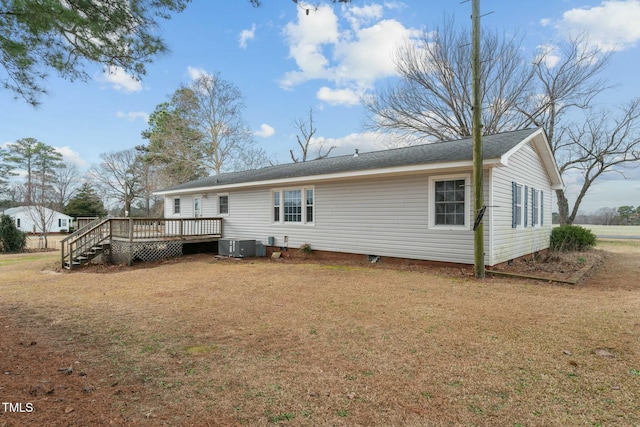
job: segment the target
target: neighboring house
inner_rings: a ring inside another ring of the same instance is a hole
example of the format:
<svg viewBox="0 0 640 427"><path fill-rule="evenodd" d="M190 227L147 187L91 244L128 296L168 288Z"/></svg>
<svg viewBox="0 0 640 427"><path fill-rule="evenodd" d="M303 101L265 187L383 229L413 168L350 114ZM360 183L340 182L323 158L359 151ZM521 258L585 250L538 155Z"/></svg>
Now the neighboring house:
<svg viewBox="0 0 640 427"><path fill-rule="evenodd" d="M23 206L6 209L3 213L13 218L18 229L24 232L33 233L42 233L42 224L44 223L47 232L67 232L72 225L73 218L72 217L45 207L33 206Z"/></svg>
<svg viewBox="0 0 640 427"><path fill-rule="evenodd" d="M472 139L419 145L402 148L281 165L243 172L225 173L167 188L156 193L165 197L165 218L223 217L223 239L261 240L270 246L297 248L307 243L315 250L470 264L474 262L474 223L472 179ZM542 129L527 129L483 137L484 166L483 171L484 201L485 265L492 266L548 248L551 229L552 191L564 187L545 134Z"/></svg>

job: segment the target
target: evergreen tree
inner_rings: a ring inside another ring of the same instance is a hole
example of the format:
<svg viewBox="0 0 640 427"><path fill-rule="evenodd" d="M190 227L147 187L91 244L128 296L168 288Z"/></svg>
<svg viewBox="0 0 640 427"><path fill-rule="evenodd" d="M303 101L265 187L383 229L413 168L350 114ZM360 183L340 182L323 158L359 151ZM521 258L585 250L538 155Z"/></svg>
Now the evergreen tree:
<svg viewBox="0 0 640 427"><path fill-rule="evenodd" d="M84 217L105 216L107 213L102 201L91 185L87 183L84 183L73 198L69 202L65 208L64 213L75 218L80 217Z"/></svg>
<svg viewBox="0 0 640 427"><path fill-rule="evenodd" d="M88 63L102 64L106 70L121 69L138 77L145 73L145 66L155 55L168 51L156 28L160 19L169 19L172 13L181 12L190 0L161 0L95 1L68 0L64 1L22 0L0 0L0 66L5 70L0 76L0 86L13 92L16 97L21 98L34 105L38 104L38 96L45 91L42 82L52 70L68 80L87 80L91 75L84 70Z"/></svg>
<svg viewBox="0 0 640 427"><path fill-rule="evenodd" d="M26 233L22 232L15 226L14 221L9 215L0 215L0 251L5 252L19 252L25 249L26 243Z"/></svg>

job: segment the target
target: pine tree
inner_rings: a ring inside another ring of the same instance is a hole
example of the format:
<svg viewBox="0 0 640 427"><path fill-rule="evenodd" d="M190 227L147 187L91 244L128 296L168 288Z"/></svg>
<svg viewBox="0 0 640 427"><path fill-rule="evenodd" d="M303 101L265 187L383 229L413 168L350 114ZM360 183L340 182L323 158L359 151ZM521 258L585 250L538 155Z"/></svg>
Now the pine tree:
<svg viewBox="0 0 640 427"><path fill-rule="evenodd" d="M80 217L86 217L105 216L107 212L102 201L94 189L89 183L84 183L73 198L69 202L65 208L64 213L75 218Z"/></svg>

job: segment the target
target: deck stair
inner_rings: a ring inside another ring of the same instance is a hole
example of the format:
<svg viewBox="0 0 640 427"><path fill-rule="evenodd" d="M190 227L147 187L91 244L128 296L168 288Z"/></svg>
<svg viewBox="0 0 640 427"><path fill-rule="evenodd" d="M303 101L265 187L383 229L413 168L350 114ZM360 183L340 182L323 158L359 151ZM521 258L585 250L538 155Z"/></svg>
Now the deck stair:
<svg viewBox="0 0 640 427"><path fill-rule="evenodd" d="M179 252L182 253L182 243L187 242L193 243L217 240L222 237L222 218L177 218L173 219L159 218L130 218L106 217L93 220L61 241L61 267L70 270L88 263L100 255L106 255L102 258L111 261L115 255L125 253L127 258L126 262L132 263L136 255L142 251L152 252L153 256L175 255L175 250L166 248L179 246ZM172 246L166 242L178 242Z"/></svg>
<svg viewBox="0 0 640 427"><path fill-rule="evenodd" d="M68 269L84 265L103 253L109 247L110 229L110 219L108 218L99 218L89 223L76 231L61 241L62 249L62 267Z"/></svg>

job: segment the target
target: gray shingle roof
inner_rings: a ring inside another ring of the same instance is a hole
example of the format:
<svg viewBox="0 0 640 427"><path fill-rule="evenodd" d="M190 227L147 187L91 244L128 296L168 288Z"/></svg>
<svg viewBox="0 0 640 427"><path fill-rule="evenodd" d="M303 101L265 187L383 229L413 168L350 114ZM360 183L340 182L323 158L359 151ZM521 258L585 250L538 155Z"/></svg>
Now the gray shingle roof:
<svg viewBox="0 0 640 427"><path fill-rule="evenodd" d="M245 183L347 172L352 172L384 168L434 163L472 160L472 137L458 140L417 145L394 149L362 153L357 156L351 155L331 157L310 161L277 165L254 170L226 173L211 176L181 184L161 190L163 192ZM523 140L540 129L536 128L483 136L483 159L490 159L499 158L510 150Z"/></svg>

